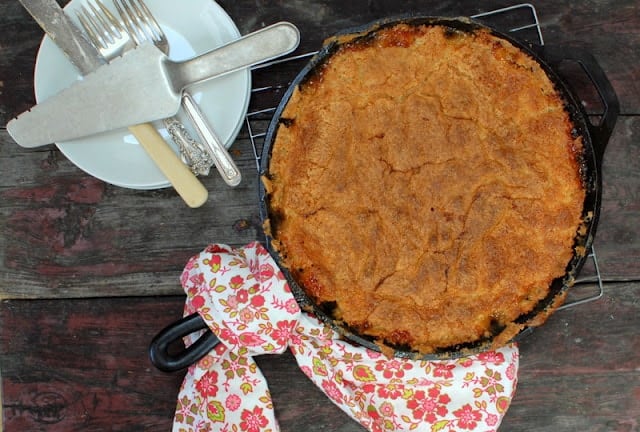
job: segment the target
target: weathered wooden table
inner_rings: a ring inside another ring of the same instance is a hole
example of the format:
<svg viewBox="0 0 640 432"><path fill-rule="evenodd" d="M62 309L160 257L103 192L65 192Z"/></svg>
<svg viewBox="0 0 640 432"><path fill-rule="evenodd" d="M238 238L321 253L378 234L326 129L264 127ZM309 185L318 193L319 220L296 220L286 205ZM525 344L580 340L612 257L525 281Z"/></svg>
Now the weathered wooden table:
<svg viewBox="0 0 640 432"><path fill-rule="evenodd" d="M0 364L3 424L5 431L170 431L181 373L166 374L154 369L147 357L148 344L158 330L181 316L184 298L178 279L186 260L213 241L239 246L261 237L257 206L256 152L260 155L260 137L253 135L265 129L270 114L254 116L231 148L245 178L239 187L231 190L215 174L203 179L211 195L203 208L188 209L172 189L138 191L107 185L76 168L52 145L31 150L18 147L3 128L9 119L34 104L32 78L34 61L42 33L16 0L0 1L0 157ZM602 281L603 297L559 312L521 343L521 366L518 390L501 428L505 431L640 431L640 138L640 5L636 0L565 2L542 0L534 3L545 43L584 47L595 55L619 95L621 113L605 155L602 214L595 243L600 280L591 262L582 273L586 281L574 291L573 298L593 295ZM469 15L513 5L503 1L445 1L341 0L272 2L241 0L219 1L244 34L281 19L298 25L303 36L299 54L317 49L323 39L337 31L390 15L407 12L450 16ZM357 431L363 429L340 411L298 371L291 354L257 359L268 380L283 431ZM302 64L289 64L254 72L255 85L285 84ZM255 94L251 111L274 105L283 91L275 90L266 95ZM586 108L596 116L599 109L585 93Z"/></svg>

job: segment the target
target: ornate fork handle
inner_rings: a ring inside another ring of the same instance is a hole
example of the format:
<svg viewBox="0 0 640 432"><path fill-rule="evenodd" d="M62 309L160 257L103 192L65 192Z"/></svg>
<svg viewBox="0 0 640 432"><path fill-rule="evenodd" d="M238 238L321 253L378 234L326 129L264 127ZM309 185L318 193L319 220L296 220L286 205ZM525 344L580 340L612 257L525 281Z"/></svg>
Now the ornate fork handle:
<svg viewBox="0 0 640 432"><path fill-rule="evenodd" d="M237 186L241 181L241 174L235 163L215 132L211 129L203 114L189 92L183 92L182 99L182 106L202 140L207 146L208 153L213 160L214 164L225 182L231 186Z"/></svg>
<svg viewBox="0 0 640 432"><path fill-rule="evenodd" d="M174 126L169 132L180 147L183 160L194 162L190 164L194 173L200 170L208 172L208 168L204 168L204 164L209 162L214 164L225 182L232 187L238 185L241 180L240 172L221 141L209 125L205 117L189 93L185 91L182 96L182 106L205 145L204 149L208 154L208 160L202 152L203 148L197 145L193 139L186 134L186 128ZM160 49L168 55L170 49L167 37L149 9L142 0L114 0L114 4L131 36L138 46L146 40L151 41ZM194 164L200 165L196 168Z"/></svg>
<svg viewBox="0 0 640 432"><path fill-rule="evenodd" d="M210 168L214 163L208 151L199 143L194 140L181 122L174 117L163 119L163 123L173 141L178 145L181 158L183 162L189 166L192 172L196 175L208 175Z"/></svg>

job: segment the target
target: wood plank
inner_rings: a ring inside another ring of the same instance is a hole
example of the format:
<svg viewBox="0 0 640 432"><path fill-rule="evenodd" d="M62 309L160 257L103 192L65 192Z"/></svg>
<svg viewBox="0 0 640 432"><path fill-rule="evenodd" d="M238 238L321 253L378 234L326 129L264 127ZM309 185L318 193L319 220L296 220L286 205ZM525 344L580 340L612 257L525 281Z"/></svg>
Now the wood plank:
<svg viewBox="0 0 640 432"><path fill-rule="evenodd" d="M188 209L172 189L153 191L135 191L108 185L81 172L55 150L26 150L13 145L5 132L0 131L0 200L0 275L0 298L41 298L181 294L178 278L186 260L213 241L239 246L260 237L256 162L246 130L232 147L245 179L237 189L230 189L218 177L210 176L204 180L211 196L208 203L200 209ZM605 155L603 201L596 242L601 272L605 280L640 280L640 145L636 138L640 131L640 117L629 116L620 118Z"/></svg>
<svg viewBox="0 0 640 432"><path fill-rule="evenodd" d="M637 3L633 0L599 0L591 2L537 2L535 5L547 43L565 45L578 45L593 53L613 82L615 89L621 97L622 112L626 114L640 114L640 71L637 67L640 62L640 54L636 48L639 44ZM335 0L318 1L304 7L278 2L261 2L260 7L249 1L224 0L219 2L234 20L243 34L250 32L265 24L287 19L300 27L302 31L302 49L316 50L323 39L339 31L385 17L408 13L422 13L428 15L457 16L468 15L513 5L518 3L492 0L480 3L469 0L461 0L444 2L413 0L401 2L386 0L369 1L361 0L346 2ZM35 102L31 82L34 63L42 32L17 2L3 2L0 7L4 18L0 23L0 78L3 83L3 100L0 104L0 125L5 125L10 118L27 109Z"/></svg>
<svg viewBox="0 0 640 432"><path fill-rule="evenodd" d="M123 295L155 295L182 292L177 281L187 259L213 241L240 246L256 238L256 229L259 225L257 206L258 199L257 176L252 148L248 139L239 139L232 149L244 179L240 186L231 189L216 174L203 178L210 195L208 202L199 209L189 209L173 190L138 191L116 187L97 180L77 169L57 151L51 149L38 151L24 150L10 143L5 132L0 132L0 170L4 175L0 182L0 267L2 275L0 297L26 298L41 297L81 297Z"/></svg>
<svg viewBox="0 0 640 432"><path fill-rule="evenodd" d="M3 18L0 22L0 87L2 91L0 101L0 124L3 128L9 119L28 108L35 102L32 81L35 62L35 57L42 32L35 21L28 19L28 15L19 2L1 2L0 8Z"/></svg>
<svg viewBox="0 0 640 432"><path fill-rule="evenodd" d="M0 298L39 298L43 300L8 300L0 302L0 353L2 425L7 432L29 430L66 431L138 430L169 431L182 373L164 374L154 369L147 359L147 346L154 333L181 315L183 296L177 279L187 259L213 241L239 246L259 237L255 159L246 129L232 148L246 181L233 191L213 176L204 180L212 198L202 209L187 209L172 190L134 191L104 184L83 173L51 146L30 150L17 147L1 125L33 104L32 71L42 32L17 1L0 3L0 153ZM535 3L546 43L582 47L593 53L619 94L622 114L605 156L602 212L596 242L599 266L606 281L635 281L627 283L606 283L603 299L558 312L521 342L520 384L500 431L635 431L640 423L640 301L640 146L638 138L640 130L640 16L636 0L573 2L540 1ZM282 18L294 22L302 30L301 52L317 49L324 38L340 30L406 11L433 15L467 15L514 4L502 0L476 1L373 0L297 2L262 2L219 0L244 34ZM267 376L283 431L363 431L305 378L290 354L260 357L257 362ZM254 82L260 85L289 80L298 67L254 72ZM255 95L252 108L274 105L282 95L283 88L270 95ZM584 284L572 291L572 299L594 293L594 284ZM589 112L599 112L590 95L584 102ZM264 114L255 125L264 130L270 116ZM582 274L587 276L595 270L588 264Z"/></svg>
<svg viewBox="0 0 640 432"><path fill-rule="evenodd" d="M604 155L603 174L603 191L600 221L598 227L594 244L598 254L600 267L604 280L640 280L640 139L640 116L626 116L619 119Z"/></svg>
<svg viewBox="0 0 640 432"><path fill-rule="evenodd" d="M181 316L183 298L179 297L159 298L120 298L102 299L7 301L0 303L0 369L2 373L3 410L6 431L31 430L63 431L133 430L170 431L176 395L182 378L182 373L164 374L154 369L147 359L147 345L156 331ZM516 396L500 430L509 431L631 431L640 417L640 375L637 368L640 361L640 283L607 284L604 298L597 301L558 312L543 326L521 341L521 366ZM292 355L258 357L259 365L267 377L283 432L305 430L311 432L331 430L354 432L363 430L330 402L298 369Z"/></svg>
<svg viewBox="0 0 640 432"><path fill-rule="evenodd" d="M604 298L600 300L556 313L547 323L522 342L520 380L514 402L503 423L503 429L509 431L616 431L633 431L640 417L640 374L638 367L640 360L640 335L637 331L640 325L640 287L636 284L607 284Z"/></svg>
<svg viewBox="0 0 640 432"><path fill-rule="evenodd" d="M588 2L565 2L539 1L534 4L546 44L580 47L592 53L611 81L620 98L622 113L626 115L640 115L640 70L637 66L640 62L640 53L636 48L640 43L640 35L637 31L640 16L637 12L637 2L633 0L599 0ZM323 39L341 31L387 17L405 14L421 14L429 16L467 16L524 3L522 2L496 1L477 2L462 0L441 2L418 0L408 0L401 2L378 0L374 1L360 0L345 2L337 0L327 0L316 2L303 8L298 8L294 5L284 6L278 3L263 3L256 9L253 3L228 0L223 0L219 2L237 23L243 34L255 29L257 23L268 23L282 20L284 16L302 29L302 49L316 50Z"/></svg>
<svg viewBox="0 0 640 432"><path fill-rule="evenodd" d="M0 243L0 298L40 298L177 294L182 292L176 282L186 260L212 241L241 245L261 236L257 205L257 179L253 149L245 129L232 149L245 179L238 189L229 189L213 175L204 180L211 197L206 206L196 210L187 209L171 189L152 191L133 191L103 184L74 167L53 145L29 151L16 146L6 132L0 130L0 224L3 228ZM620 119L610 143L605 162L603 207L596 244L605 280L632 280L640 278L639 201L640 173L638 167L638 116L625 116ZM343 29L394 13L420 10L436 15L470 14L503 6L500 2L488 2L479 6L469 1L428 3L413 1L403 3L354 1L347 5L333 0L315 3L309 9L286 7L290 17L303 31L302 52L318 48L323 38ZM622 1L607 9L607 2L598 2L596 11L579 4L541 3L538 11L548 41L573 42L576 34L584 38L588 49L619 39L622 46L632 46L640 37L636 32L628 31L639 18L627 13L634 2ZM12 47L6 56L0 55L0 75L12 85L4 85L0 114L11 109L22 110L31 90L29 57L32 61L42 33L17 2L5 2L0 6L7 17L0 25L0 35L13 34L14 40L0 44L0 54ZM272 21L282 19L282 5L276 2L257 9L251 3L224 1L223 5L245 33ZM640 112L634 108L637 95L638 68L625 68L622 74L613 77L625 111ZM298 70L284 66L275 72L271 68L254 74L256 83L285 83ZM261 108L260 102L272 106L282 94L282 88L266 99L255 96L251 108ZM619 54L602 48L598 54L613 61L620 61ZM594 37L586 37L593 22L602 23L603 29ZM17 32L1 32L8 25L17 26ZM622 63L634 60L635 52L625 56ZM263 131L268 121L268 114L259 124ZM607 72L615 70L613 65L603 65Z"/></svg>
<svg viewBox="0 0 640 432"><path fill-rule="evenodd" d="M640 115L640 70L637 66L640 62L640 54L637 49L640 36L637 31L638 6L636 1L620 1L612 2L600 0L592 2L548 2L536 5L547 44L581 47L592 53L606 73L619 97L622 113L628 115Z"/></svg>
<svg viewBox="0 0 640 432"><path fill-rule="evenodd" d="M0 368L3 375L3 407L6 429L10 431L29 430L71 431L126 430L169 430L175 396L170 393L180 385L181 377L158 372L148 361L146 353L150 330L161 326L181 311L179 301L156 301L145 304L136 300L120 299L116 301L36 302L3 302L1 311L2 345L3 356Z"/></svg>

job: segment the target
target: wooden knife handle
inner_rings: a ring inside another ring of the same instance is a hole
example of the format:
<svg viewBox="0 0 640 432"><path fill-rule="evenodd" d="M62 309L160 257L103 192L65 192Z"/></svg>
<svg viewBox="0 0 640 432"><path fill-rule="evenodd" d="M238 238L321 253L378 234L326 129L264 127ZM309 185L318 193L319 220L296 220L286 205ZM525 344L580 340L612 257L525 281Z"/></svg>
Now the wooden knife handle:
<svg viewBox="0 0 640 432"><path fill-rule="evenodd" d="M208 191L204 186L181 160L153 126L150 122L129 127L130 132L134 135L140 144L167 178L178 193L189 207L194 208L202 206L206 201L208 197Z"/></svg>

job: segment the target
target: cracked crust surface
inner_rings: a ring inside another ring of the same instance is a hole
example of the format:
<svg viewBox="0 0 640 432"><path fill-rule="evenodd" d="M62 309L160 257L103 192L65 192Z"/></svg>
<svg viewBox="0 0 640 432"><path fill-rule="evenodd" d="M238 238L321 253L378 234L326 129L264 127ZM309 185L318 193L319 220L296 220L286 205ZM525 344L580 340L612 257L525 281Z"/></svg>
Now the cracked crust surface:
<svg viewBox="0 0 640 432"><path fill-rule="evenodd" d="M580 222L584 196L577 159L582 148L581 139L572 137L572 126L561 99L541 67L521 50L487 32L453 33L445 27L400 25L378 31L375 37L344 44L307 83L296 89L287 106L272 149L267 185L274 242L291 273L314 301L334 305L336 318L384 344L402 345L424 354L493 336L499 328L502 332L495 343L505 343L521 329L512 322L547 295L552 279L562 276L573 254L572 245Z"/></svg>

